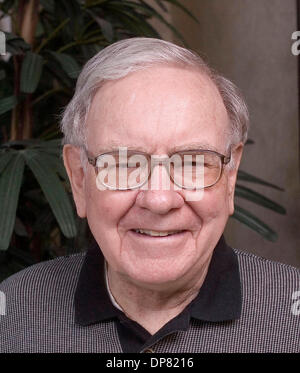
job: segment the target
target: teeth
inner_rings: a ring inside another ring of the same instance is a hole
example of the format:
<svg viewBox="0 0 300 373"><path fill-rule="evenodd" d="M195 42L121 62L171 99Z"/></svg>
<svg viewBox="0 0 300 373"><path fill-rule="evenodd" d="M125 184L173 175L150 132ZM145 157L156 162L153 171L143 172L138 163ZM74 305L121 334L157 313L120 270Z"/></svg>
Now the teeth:
<svg viewBox="0 0 300 373"><path fill-rule="evenodd" d="M152 236L166 236L180 232L182 232L178 230L176 231L163 232L159 231L145 230L140 229L136 229L135 232L145 234Z"/></svg>

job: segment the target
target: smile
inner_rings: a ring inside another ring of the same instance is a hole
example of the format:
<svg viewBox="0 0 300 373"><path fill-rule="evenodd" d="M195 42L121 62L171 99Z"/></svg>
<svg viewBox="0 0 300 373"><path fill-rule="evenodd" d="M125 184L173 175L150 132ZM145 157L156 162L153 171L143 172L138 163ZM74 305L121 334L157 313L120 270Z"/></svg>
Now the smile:
<svg viewBox="0 0 300 373"><path fill-rule="evenodd" d="M182 230L170 231L158 231L150 230L134 229L135 232L141 234L156 237L162 237L176 234L184 232Z"/></svg>

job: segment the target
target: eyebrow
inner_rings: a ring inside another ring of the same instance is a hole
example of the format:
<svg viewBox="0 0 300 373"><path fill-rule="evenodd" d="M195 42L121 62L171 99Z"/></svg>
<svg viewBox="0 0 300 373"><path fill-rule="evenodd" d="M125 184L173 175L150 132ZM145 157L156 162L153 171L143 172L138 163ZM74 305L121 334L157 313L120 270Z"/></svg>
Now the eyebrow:
<svg viewBox="0 0 300 373"><path fill-rule="evenodd" d="M173 147L171 150L172 153L181 151L186 150L210 150L214 151L219 152L220 150L213 146L207 143L203 143L195 142L196 143L191 143L183 145Z"/></svg>

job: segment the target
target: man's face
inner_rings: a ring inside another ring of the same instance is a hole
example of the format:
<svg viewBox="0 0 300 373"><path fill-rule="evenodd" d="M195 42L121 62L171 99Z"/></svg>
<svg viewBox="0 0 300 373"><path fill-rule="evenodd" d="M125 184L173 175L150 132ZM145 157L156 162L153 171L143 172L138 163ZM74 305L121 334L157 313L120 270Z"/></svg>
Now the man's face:
<svg viewBox="0 0 300 373"><path fill-rule="evenodd" d="M145 287L162 289L178 282L187 283L192 281L211 257L212 252L223 231L229 215L233 213L233 192L237 172L226 167L222 177L216 185L205 190L202 199L197 201L186 200L186 190L174 190L172 182L170 190L143 190L139 189L122 191L105 190L100 191L96 185L96 175L93 167L88 165L79 187L74 186L71 178L73 192L79 215L87 217L90 228L112 270L125 280ZM229 137L229 127L227 114L218 91L208 78L197 72L170 66L158 66L131 74L119 80L105 83L94 97L87 120L87 141L89 153L96 155L123 146L156 155L173 154L174 148L187 149L200 147L215 150L222 154L226 153ZM138 229L161 231L182 231L165 237L155 237L134 232ZM154 168L163 177L167 176L162 166ZM241 154L241 146L237 152L237 164Z"/></svg>

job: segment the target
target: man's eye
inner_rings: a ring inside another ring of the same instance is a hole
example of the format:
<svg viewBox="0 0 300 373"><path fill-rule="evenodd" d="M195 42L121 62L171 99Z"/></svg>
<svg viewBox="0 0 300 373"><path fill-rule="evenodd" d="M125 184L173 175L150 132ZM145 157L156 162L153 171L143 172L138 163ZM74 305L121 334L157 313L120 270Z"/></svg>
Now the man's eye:
<svg viewBox="0 0 300 373"><path fill-rule="evenodd" d="M123 163L121 164L117 164L117 166L115 167L122 169L135 169L139 166L135 164L131 164Z"/></svg>
<svg viewBox="0 0 300 373"><path fill-rule="evenodd" d="M184 166L191 167L196 167L198 165L197 162L194 161L190 162L186 162L185 160L184 165Z"/></svg>
<svg viewBox="0 0 300 373"><path fill-rule="evenodd" d="M208 163L198 162L195 161L191 162L185 163L185 166L190 167L196 168L197 167L201 167L203 166L208 167L212 165Z"/></svg>

